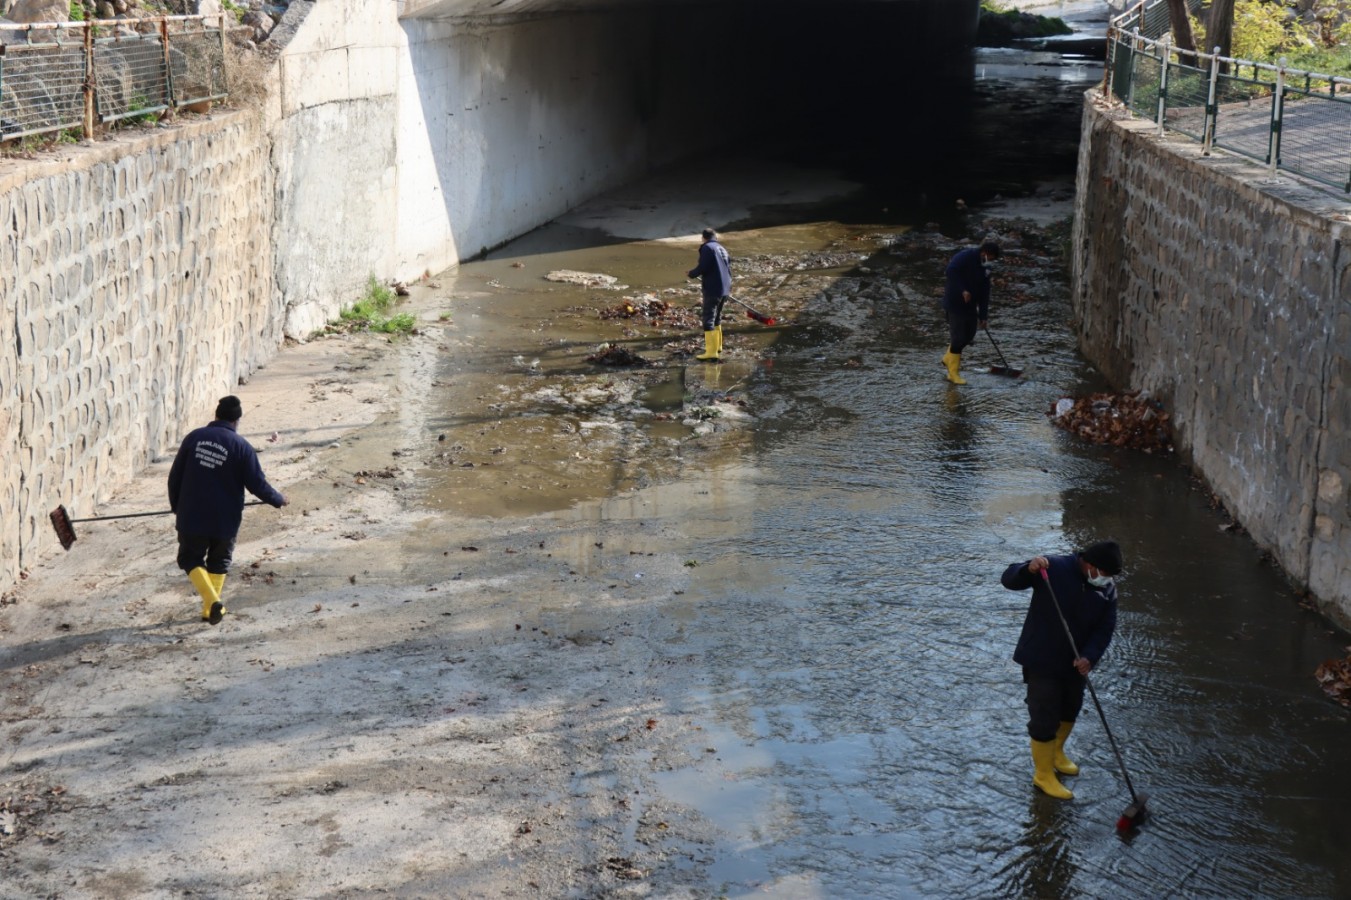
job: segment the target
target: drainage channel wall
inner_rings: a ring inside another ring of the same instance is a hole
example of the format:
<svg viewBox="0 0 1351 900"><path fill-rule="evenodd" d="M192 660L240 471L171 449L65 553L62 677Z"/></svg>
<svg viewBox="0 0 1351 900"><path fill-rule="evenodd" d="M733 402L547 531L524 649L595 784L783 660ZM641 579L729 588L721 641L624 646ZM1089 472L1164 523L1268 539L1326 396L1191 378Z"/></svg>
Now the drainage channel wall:
<svg viewBox="0 0 1351 900"><path fill-rule="evenodd" d="M71 149L55 158L0 171L0 439L5 448L0 458L0 584L12 583L33 553L55 543L48 513L60 502L75 516L88 515L133 473L175 445L184 425L207 421L216 398L274 352L281 339L281 309L275 304L268 242L271 179L266 148L256 117L237 115L137 138Z"/></svg>
<svg viewBox="0 0 1351 900"><path fill-rule="evenodd" d="M1075 308L1082 352L1118 387L1145 390L1163 402L1173 417L1177 447L1247 532L1300 584L1308 587L1328 614L1345 625L1351 620L1351 363L1351 202L1283 179L1271 180L1263 168L1219 153L1206 158L1194 142L1161 136L1153 125L1100 106L1093 91L1086 100L1080 150L1072 258Z"/></svg>

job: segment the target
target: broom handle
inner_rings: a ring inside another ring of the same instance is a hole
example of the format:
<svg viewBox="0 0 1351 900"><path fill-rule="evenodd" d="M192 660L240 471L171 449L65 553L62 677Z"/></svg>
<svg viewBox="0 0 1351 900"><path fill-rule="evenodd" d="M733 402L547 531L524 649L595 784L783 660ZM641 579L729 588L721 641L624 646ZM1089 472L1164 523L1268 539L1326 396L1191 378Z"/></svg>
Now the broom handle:
<svg viewBox="0 0 1351 900"><path fill-rule="evenodd" d="M67 520L72 524L97 521L156 516L171 514L174 510L163 510L161 511L135 513L72 519ZM264 505L264 501L258 500L243 503L244 506L253 506Z"/></svg>
<svg viewBox="0 0 1351 900"><path fill-rule="evenodd" d="M1086 675L1082 675L1113 751L1133 802L1138 804L1139 801L1125 766L1124 761L1110 728L1090 678ZM1064 616L1050 581L1048 571L1044 568L1041 573L1057 613L1076 659L1081 658L1067 621Z"/></svg>
<svg viewBox="0 0 1351 900"><path fill-rule="evenodd" d="M1009 368L1007 361L1003 356L1002 352L989 331L987 325L984 330L995 349L1005 369Z"/></svg>
<svg viewBox="0 0 1351 900"><path fill-rule="evenodd" d="M727 298L748 310L758 315L763 316L764 314L755 309L743 301L729 294Z"/></svg>

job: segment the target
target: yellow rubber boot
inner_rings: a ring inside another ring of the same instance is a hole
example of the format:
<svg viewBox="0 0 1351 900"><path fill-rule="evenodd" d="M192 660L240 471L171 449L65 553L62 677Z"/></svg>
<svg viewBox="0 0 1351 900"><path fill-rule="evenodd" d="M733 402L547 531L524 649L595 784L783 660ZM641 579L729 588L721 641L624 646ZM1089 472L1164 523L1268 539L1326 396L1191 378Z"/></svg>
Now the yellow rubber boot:
<svg viewBox="0 0 1351 900"><path fill-rule="evenodd" d="M704 354L698 355L694 358L701 361L719 361L719 354L718 337L715 329L711 329L704 332L705 350Z"/></svg>
<svg viewBox="0 0 1351 900"><path fill-rule="evenodd" d="M721 325L717 325L714 330L716 335L716 351L719 357L723 349L723 329Z"/></svg>
<svg viewBox="0 0 1351 900"><path fill-rule="evenodd" d="M202 620L207 621L214 625L222 620L225 610L210 574L203 567L196 567L187 574L203 600L202 613Z"/></svg>
<svg viewBox="0 0 1351 900"><path fill-rule="evenodd" d="M1079 774L1079 766L1065 755L1064 746L1074 726L1074 722L1060 722L1054 742L1055 749L1054 758L1054 767L1057 772L1064 775L1073 776Z"/></svg>
<svg viewBox="0 0 1351 900"><path fill-rule="evenodd" d="M948 379L952 384L963 385L967 383L960 375L961 355L949 351L944 358L948 373Z"/></svg>
<svg viewBox="0 0 1351 900"><path fill-rule="evenodd" d="M1035 767L1033 783L1036 787L1049 796L1061 799L1072 799L1073 794L1060 783L1057 777L1054 762L1056 750L1056 741L1039 741L1033 740L1030 745Z"/></svg>

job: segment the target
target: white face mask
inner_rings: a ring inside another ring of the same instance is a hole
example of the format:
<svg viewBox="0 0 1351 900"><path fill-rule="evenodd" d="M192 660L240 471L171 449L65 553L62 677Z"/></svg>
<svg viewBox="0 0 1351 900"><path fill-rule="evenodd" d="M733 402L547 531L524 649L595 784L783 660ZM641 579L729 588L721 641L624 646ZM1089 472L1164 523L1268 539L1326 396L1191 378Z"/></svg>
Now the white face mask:
<svg viewBox="0 0 1351 900"><path fill-rule="evenodd" d="M1111 576L1101 575L1100 576L1090 577L1087 579L1089 584L1101 588L1105 588L1113 584L1113 579Z"/></svg>

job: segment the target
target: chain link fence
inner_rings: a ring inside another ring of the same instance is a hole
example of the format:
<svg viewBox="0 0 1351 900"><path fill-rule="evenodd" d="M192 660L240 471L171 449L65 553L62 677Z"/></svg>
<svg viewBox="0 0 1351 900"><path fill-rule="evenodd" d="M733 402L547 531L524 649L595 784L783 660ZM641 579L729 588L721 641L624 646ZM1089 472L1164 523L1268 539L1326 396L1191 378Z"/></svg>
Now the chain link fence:
<svg viewBox="0 0 1351 900"><path fill-rule="evenodd" d="M1214 146L1265 164L1273 171L1284 170L1351 194L1351 79L1268 64L1176 49L1169 44L1170 23L1165 0L1147 0L1112 20L1108 34L1109 61L1107 90L1136 115L1201 142L1207 154ZM1188 0L1191 7L1198 8L1201 0Z"/></svg>
<svg viewBox="0 0 1351 900"><path fill-rule="evenodd" d="M168 110L226 98L228 91L225 70L224 17L177 16L150 19L20 25L0 24L0 141L42 134L78 130L89 139L98 125L162 114Z"/></svg>

